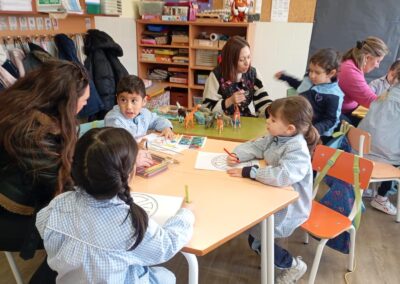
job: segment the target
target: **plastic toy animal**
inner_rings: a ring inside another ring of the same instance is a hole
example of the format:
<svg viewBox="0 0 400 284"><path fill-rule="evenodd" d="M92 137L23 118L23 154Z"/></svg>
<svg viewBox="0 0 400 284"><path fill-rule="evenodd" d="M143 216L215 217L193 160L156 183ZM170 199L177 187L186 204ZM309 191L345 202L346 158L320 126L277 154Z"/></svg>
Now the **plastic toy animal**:
<svg viewBox="0 0 400 284"><path fill-rule="evenodd" d="M234 107L235 111L234 109L233 120L233 127L234 129L239 128L241 128L240 111L238 105L235 105Z"/></svg>
<svg viewBox="0 0 400 284"><path fill-rule="evenodd" d="M198 109L199 105L196 105L191 111L187 113L185 118L184 119L184 127L187 128L193 128L194 126L194 114Z"/></svg>
<svg viewBox="0 0 400 284"><path fill-rule="evenodd" d="M246 22L246 15L247 15L249 10L247 0L234 0L231 5L231 22Z"/></svg>
<svg viewBox="0 0 400 284"><path fill-rule="evenodd" d="M224 122L222 118L222 115L220 114L218 114L216 122L216 127L218 131L219 134L221 134L223 130L224 126Z"/></svg>
<svg viewBox="0 0 400 284"><path fill-rule="evenodd" d="M178 111L178 119L179 123L182 123L184 120L187 114L186 110L183 108L179 108Z"/></svg>

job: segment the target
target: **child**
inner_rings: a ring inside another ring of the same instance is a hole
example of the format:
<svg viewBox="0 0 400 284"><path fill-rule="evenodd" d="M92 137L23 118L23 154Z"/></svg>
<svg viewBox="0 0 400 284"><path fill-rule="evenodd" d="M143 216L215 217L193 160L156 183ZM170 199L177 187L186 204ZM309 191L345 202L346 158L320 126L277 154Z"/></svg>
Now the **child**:
<svg viewBox="0 0 400 284"><path fill-rule="evenodd" d="M400 59L398 59L394 62L393 62L389 69L387 74L384 76L380 78L374 80L369 83L369 86L375 94L379 95L383 93L388 90L391 86L397 83L396 76L397 69L400 69Z"/></svg>
<svg viewBox="0 0 400 284"><path fill-rule="evenodd" d="M234 168L228 170L228 174L235 177L247 177L274 186L292 186L299 194L299 200L275 214L275 237L282 238L290 236L296 228L308 219L311 209L313 176L310 153L312 153L319 139L318 131L312 126L312 107L306 99L300 96L295 96L276 100L270 105L267 125L268 135L255 141L250 141L235 148L233 152L236 156L227 158L228 165L233 165L237 163L237 159L242 162L254 159L264 159L267 165L264 169L257 166L245 167L241 169ZM276 283L292 283L300 279L307 269L307 265L299 257L293 258L289 252L275 244L275 266L282 271L276 277ZM256 226L250 230L249 243L252 249L259 253L260 249L260 228Z"/></svg>
<svg viewBox="0 0 400 284"><path fill-rule="evenodd" d="M340 62L340 54L332 49L319 49L310 59L309 64L309 70L305 77L300 81L281 72L275 74L276 79L286 81L291 87L295 88L300 95L305 97L309 101L312 106L314 114L313 119L313 124L318 131L324 143L328 142L335 129L339 124L341 111L344 95L338 85L336 77Z"/></svg>
<svg viewBox="0 0 400 284"><path fill-rule="evenodd" d="M147 216L146 212L135 203L130 193L131 189L129 185L132 181L134 176L135 161L138 149L136 142L126 130L106 127L92 129L82 136L76 146L72 169L72 177L76 185L75 190L58 195L50 204L38 213L36 223L37 228L44 241L44 245L48 255L48 265L58 273L57 283L175 283L175 275L166 269L150 266L165 262L174 256L191 238L194 220L194 216L190 210L182 208L161 227Z"/></svg>
<svg viewBox="0 0 400 284"><path fill-rule="evenodd" d="M138 77L134 75L130 75L121 79L117 87L117 101L118 105L114 106L112 110L107 113L104 120L106 126L124 128L136 139L146 134L147 130L155 130L161 132L161 135L166 137L168 139L172 139L174 135L172 131L172 123L167 119L159 117L144 107L146 104L146 99L145 86L142 80Z"/></svg>
<svg viewBox="0 0 400 284"><path fill-rule="evenodd" d="M369 110L364 118L360 123L358 127L369 132L371 135L371 152L365 157L378 162L382 162L398 166L400 165L400 128L397 123L400 119L400 68L398 68L394 77L394 80L398 82L388 90L389 91L381 95L375 102L371 103ZM397 209L390 201L386 195L391 188L392 182L387 180L386 182L382 182L378 190L378 193L371 202L371 206L390 215L397 215Z"/></svg>

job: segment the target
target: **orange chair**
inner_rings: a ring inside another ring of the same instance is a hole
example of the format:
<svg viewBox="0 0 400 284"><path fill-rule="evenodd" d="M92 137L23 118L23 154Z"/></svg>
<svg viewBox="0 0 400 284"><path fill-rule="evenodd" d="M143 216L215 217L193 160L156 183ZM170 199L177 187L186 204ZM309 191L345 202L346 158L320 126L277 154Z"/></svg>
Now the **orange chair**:
<svg viewBox="0 0 400 284"><path fill-rule="evenodd" d="M348 139L351 146L357 152L360 157L362 157L370 152L371 144L371 137L370 133L364 130L357 128L351 126L347 134ZM396 181L400 190L400 169L390 164L379 162L374 161L374 166L371 178L369 183L374 183L386 181ZM400 222L400 195L398 192L397 197L397 211L396 222Z"/></svg>
<svg viewBox="0 0 400 284"><path fill-rule="evenodd" d="M312 209L309 219L300 227L308 233L320 239L312 266L308 283L314 283L322 254L324 247L328 240L334 238L342 233L346 231L350 233L350 250L349 255L348 270L352 271L354 267L355 240L356 232L352 222L360 208L360 204L354 202L353 207L349 215L345 216L337 212L314 200L312 204ZM316 172L327 171L326 174L341 180L347 183L354 184L354 181L358 179L360 189L364 189L368 187L369 181L373 167L373 162L346 152L322 145L318 145L313 156L312 166ZM360 171L358 177L354 173L353 168L357 159ZM319 186L316 184L314 189L313 196L315 197ZM334 158L338 153L339 155L334 162ZM308 243L308 234L305 242Z"/></svg>

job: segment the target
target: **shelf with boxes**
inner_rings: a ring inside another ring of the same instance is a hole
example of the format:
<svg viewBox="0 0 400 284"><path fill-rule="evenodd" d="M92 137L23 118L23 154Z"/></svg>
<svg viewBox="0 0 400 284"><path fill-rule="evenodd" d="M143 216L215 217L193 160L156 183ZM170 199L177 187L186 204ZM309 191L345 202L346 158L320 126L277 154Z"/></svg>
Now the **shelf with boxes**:
<svg viewBox="0 0 400 284"><path fill-rule="evenodd" d="M251 23L200 22L194 21L189 22L152 20L137 20L136 25L138 48L138 73L140 77L152 79L152 73L155 69L166 75L161 80L163 86L170 89L170 103L173 104L177 101L182 105L190 107L202 101L202 96L205 82L209 74L218 64L218 57L226 41L230 36L237 35L246 37L252 47L255 26Z"/></svg>

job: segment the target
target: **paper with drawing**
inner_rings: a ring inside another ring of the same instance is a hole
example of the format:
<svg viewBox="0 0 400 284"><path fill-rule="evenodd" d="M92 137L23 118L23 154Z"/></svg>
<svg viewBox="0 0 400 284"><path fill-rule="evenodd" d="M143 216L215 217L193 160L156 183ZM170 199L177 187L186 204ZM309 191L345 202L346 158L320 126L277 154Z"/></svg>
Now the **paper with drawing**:
<svg viewBox="0 0 400 284"><path fill-rule="evenodd" d="M231 167L227 165L227 157L228 155L224 153L219 153L205 152L199 151L197 156L195 165L195 169L199 169L219 171L225 171L230 168L242 168L246 166L259 165L259 161L257 160L253 160L245 162L239 163L238 165Z"/></svg>

